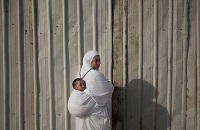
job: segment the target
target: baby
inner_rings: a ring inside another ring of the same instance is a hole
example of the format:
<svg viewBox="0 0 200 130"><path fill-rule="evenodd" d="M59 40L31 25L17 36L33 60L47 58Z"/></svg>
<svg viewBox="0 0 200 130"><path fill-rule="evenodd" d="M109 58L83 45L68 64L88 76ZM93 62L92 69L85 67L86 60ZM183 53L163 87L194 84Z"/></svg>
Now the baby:
<svg viewBox="0 0 200 130"><path fill-rule="evenodd" d="M72 85L74 89L71 93L71 94L68 100L68 109L71 115L74 116L79 117L83 117L90 114L91 113L90 111L93 107L94 109L95 104L94 100L92 100L91 96L90 96L83 91L86 89L86 82L81 78L75 78L77 79L73 80Z"/></svg>
<svg viewBox="0 0 200 130"><path fill-rule="evenodd" d="M72 83L72 85L75 90L84 91L86 88L86 84L84 80L80 78L76 78Z"/></svg>

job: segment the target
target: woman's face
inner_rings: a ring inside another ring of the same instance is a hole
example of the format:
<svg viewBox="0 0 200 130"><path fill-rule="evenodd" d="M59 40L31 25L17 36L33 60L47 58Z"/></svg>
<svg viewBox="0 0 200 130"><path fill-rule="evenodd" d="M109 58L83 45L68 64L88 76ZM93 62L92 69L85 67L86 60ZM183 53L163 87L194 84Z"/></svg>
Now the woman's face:
<svg viewBox="0 0 200 130"><path fill-rule="evenodd" d="M98 69L100 66L100 57L101 56L98 55L94 56L93 60L91 62L91 67L94 69Z"/></svg>

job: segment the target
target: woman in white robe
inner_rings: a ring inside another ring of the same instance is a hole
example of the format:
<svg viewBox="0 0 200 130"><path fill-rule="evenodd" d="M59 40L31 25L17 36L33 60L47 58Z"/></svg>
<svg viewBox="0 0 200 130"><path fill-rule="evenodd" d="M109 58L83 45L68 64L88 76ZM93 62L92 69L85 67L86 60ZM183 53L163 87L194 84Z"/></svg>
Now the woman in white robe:
<svg viewBox="0 0 200 130"><path fill-rule="evenodd" d="M111 101L112 95L114 88L112 84L105 78L103 74L98 71L98 69L100 65L100 58L99 54L95 51L89 51L84 55L83 60L83 64L80 71L78 73L76 77L78 78L82 78L85 80L86 84L86 88L80 95L76 94L71 94L69 99L68 102L68 110L71 103L72 105L73 103L72 95L77 95L75 96L77 99L82 101L76 103L76 105L80 105L81 106L77 107L78 111L74 109L74 111L71 109L70 113L73 113L74 116L76 116L76 130L107 130L111 129L110 123L111 113Z"/></svg>

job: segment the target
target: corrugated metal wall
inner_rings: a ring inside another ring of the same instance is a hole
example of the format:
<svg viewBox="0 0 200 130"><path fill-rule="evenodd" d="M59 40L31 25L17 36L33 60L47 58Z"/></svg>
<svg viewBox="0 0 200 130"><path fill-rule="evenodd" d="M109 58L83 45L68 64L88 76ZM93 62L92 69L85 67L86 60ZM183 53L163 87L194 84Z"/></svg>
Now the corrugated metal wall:
<svg viewBox="0 0 200 130"><path fill-rule="evenodd" d="M74 122L67 110L67 100L72 89L71 82L80 67L84 53L92 49L98 50L101 56L102 67L99 69L109 78L111 78L112 51L111 50L112 44L111 29L111 8L111 0L105 0L98 1L90 0L19 0L1 0L0 3L0 35L0 101L0 130L31 130L35 129L46 130L69 130L74 128Z"/></svg>
<svg viewBox="0 0 200 130"><path fill-rule="evenodd" d="M113 95L113 129L122 130L145 130L149 129L172 130L200 130L200 62L200 29L199 25L200 15L200 0L163 0L161 1L155 0L59 0L0 0L0 92L0 129L5 130L30 130L34 129L41 130L74 130L74 120L67 111L67 100L70 94L71 88L71 82L80 67L84 53L92 49L99 51L102 64L100 70L104 73L106 77L112 79L115 87L115 91Z"/></svg>
<svg viewBox="0 0 200 130"><path fill-rule="evenodd" d="M200 0L140 0L114 0L113 5L113 60L113 81L116 88L113 98L113 129L136 130L200 130L200 118L199 114L200 110L200 40L200 29L199 25L200 23Z"/></svg>

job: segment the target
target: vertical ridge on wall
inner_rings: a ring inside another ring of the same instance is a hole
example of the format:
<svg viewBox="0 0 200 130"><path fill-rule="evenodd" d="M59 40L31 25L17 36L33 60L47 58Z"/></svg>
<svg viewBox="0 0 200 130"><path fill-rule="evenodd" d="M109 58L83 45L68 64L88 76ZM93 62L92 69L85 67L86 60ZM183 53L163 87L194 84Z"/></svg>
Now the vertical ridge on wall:
<svg viewBox="0 0 200 130"><path fill-rule="evenodd" d="M102 38L100 43L101 43L99 47L99 49L98 51L100 51L101 55L101 60L103 59L107 59L107 52L105 53L101 53L104 51L100 49L102 47L104 48L106 45L106 39L107 41L106 34L107 34L105 30L103 29L108 26L105 24L107 24L106 19L107 21L106 14L103 12L99 13L98 16L100 16L101 22L102 26L101 24L101 30L100 28L101 32L100 30L101 34L99 36ZM100 1L99 5L100 5L101 10L105 10L106 8L107 5L105 1ZM104 61L102 64L101 62L100 69L101 67L102 66L106 66L106 64ZM107 74L103 72L103 70L99 70L101 71L105 74ZM102 6L105 5L106 5L106 6Z"/></svg>
<svg viewBox="0 0 200 130"><path fill-rule="evenodd" d="M195 126L197 130L199 130L200 129L200 125L198 120L200 119L200 103L199 105L200 99L200 88L199 90L200 84L200 70L199 66L200 66L199 62L200 58L199 49L200 51L200 45L199 47L200 43L199 38L200 37L199 33L200 29L199 26L200 16L199 11L200 13L199 6L200 8L199 4L200 4L199 0L196 0L195 5L195 17L196 15L195 24L196 22L195 27L195 43L196 41L195 46L195 63L196 67L194 73L195 71L195 83L196 81L195 87L196 87L194 91L196 91L193 93L197 94L195 96L195 124L197 126Z"/></svg>
<svg viewBox="0 0 200 130"><path fill-rule="evenodd" d="M196 12L197 8L195 8L197 3L197 1L195 0L189 0L191 1L187 1L187 24L188 28L187 31L188 35L187 36L187 49L188 53L187 60L187 84L186 99L187 106L186 117L187 125L186 129L193 127L193 129L197 129L197 89L197 73L196 75L197 69L197 58L196 33L197 33L196 30L197 27L196 22L197 13Z"/></svg>
<svg viewBox="0 0 200 130"><path fill-rule="evenodd" d="M81 0L77 0L77 18L78 16L77 20L78 24L77 22L78 26L77 24L78 28L77 27L78 31L78 66L79 70L81 66L82 61L81 63L81 54L82 56L81 49L82 51L81 47L82 49L82 43L84 42L81 42Z"/></svg>
<svg viewBox="0 0 200 130"><path fill-rule="evenodd" d="M154 61L153 66L154 64L153 71L153 85L157 91L158 89L158 36L157 28L158 20L157 22L158 16L157 17L158 13L157 15L158 5L158 1L156 0L154 0ZM156 106L157 103L156 91L153 91L154 98L155 97L156 97L154 102L156 102L156 105L155 103L153 106L153 114L154 118L152 122L153 123L152 125L152 129L156 129L157 117L156 119L157 115L156 117L157 108L157 104Z"/></svg>
<svg viewBox="0 0 200 130"><path fill-rule="evenodd" d="M183 72L184 74L183 67L183 38L184 40L183 32L185 32L184 29L184 17L185 17L183 12L184 6L184 2L181 0L177 0L179 1L173 1L173 63L172 61L173 65L172 82L173 82L172 87L172 117L171 117L173 120L171 125L171 129L185 129L184 123L185 124L183 117L184 119L185 117L183 111L184 108L181 107L185 106L182 104L184 103L183 98Z"/></svg>
<svg viewBox="0 0 200 130"><path fill-rule="evenodd" d="M82 47L81 48L84 53L88 51L88 50L92 50L94 48L93 46L93 42L92 44L93 40L93 6L92 8L93 2L95 0L86 0L82 1L82 0L80 1L81 5L80 3L81 6L80 11L81 9L80 13L81 19L81 37L82 45L81 43ZM84 55L82 52L82 56ZM105 22L103 21L102 21L103 23ZM104 3L103 1L102 3Z"/></svg>
<svg viewBox="0 0 200 130"><path fill-rule="evenodd" d="M54 120L55 118L53 116L53 99L54 101L53 93L52 88L53 90L53 67L52 65L53 61L52 57L53 53L52 49L53 45L52 40L52 18L51 14L52 16L51 5L51 0L47 0L47 27L48 32L47 33L48 43L47 41L48 45L48 70L49 86L49 118L50 116L49 120L50 130L54 130L55 126L54 125Z"/></svg>
<svg viewBox="0 0 200 130"><path fill-rule="evenodd" d="M6 32L5 34L6 23L5 8L6 8L5 3L5 1L3 0L1 0L1 6L4 6L0 9L2 9L1 13L2 12L1 16L2 14L2 52L3 56L2 57L3 61L2 59L3 63L2 67L3 72L2 76L4 77L2 78L3 84L3 105L2 103L3 107L3 127L1 128L6 129L7 129L7 125L5 124L7 124L6 111L7 111L6 106L6 73L7 75L6 70L6 54L5 56L6 48Z"/></svg>
<svg viewBox="0 0 200 130"><path fill-rule="evenodd" d="M183 15L184 13L183 24L183 31L185 32L185 36L183 36L183 78L182 76L183 80L182 93L182 111L183 119L182 117L183 125L183 129L186 129L187 128L186 123L187 125L186 115L185 117L186 113L187 103L186 104L187 100L186 97L187 81L187 68L188 54L188 50L189 50L188 46L189 42L188 39L188 35L189 35L187 31L188 31L188 23L187 19L188 15L187 13L188 9L187 7L188 5L187 0L184 0L184 10Z"/></svg>
<svg viewBox="0 0 200 130"><path fill-rule="evenodd" d="M18 78L19 94L19 129L22 130L24 129L24 96L23 98L24 93L23 76L23 71L22 73L23 65L22 63L23 61L22 55L23 56L22 52L24 51L23 44L24 43L22 39L23 39L23 27L21 26L23 22L23 5L20 0L19 2L18 0L17 5L18 9L17 13L18 17L18 22L17 20L18 26L17 24L18 28Z"/></svg>
<svg viewBox="0 0 200 130"><path fill-rule="evenodd" d="M138 104L140 107L139 106L140 114L139 113L140 120L140 129L142 126L141 127L142 123L142 107L143 97L142 97L143 86L142 82L143 78L143 34L142 36L143 32L143 0L140 0L138 3L138 29L139 40L138 43L139 41L138 61L138 79L140 79L138 85L139 91L138 95L142 96L141 97L140 98L140 100Z"/></svg>
<svg viewBox="0 0 200 130"><path fill-rule="evenodd" d="M67 29L69 29L67 25L68 25L68 20L67 16L68 10L67 12L68 7L68 3L66 2L69 2L65 0L61 1L63 2L63 65L64 63L63 68L64 68L63 71L64 71L63 73L64 77L63 75L64 80L63 78L64 84L63 82L64 88L64 102L65 106L64 104L65 109L64 107L65 119L64 117L65 130L67 130L71 128L71 120L68 119L70 119L70 115L68 111L68 109L67 100L70 94L70 88L66 86L70 86L69 83L69 77L67 77L67 73L68 74L70 73L69 68L66 68L70 65L67 66L68 63L69 65L69 58L68 60L69 54L68 48L69 50L67 43Z"/></svg>
<svg viewBox="0 0 200 130"><path fill-rule="evenodd" d="M10 1L2 0L2 4L0 5L4 6L2 8L2 33L3 49L3 96L3 104L4 108L3 113L4 113L3 120L3 127L5 130L10 129L9 123L10 125L9 116L10 118L10 113L9 102L10 104L9 97L9 71L8 66L9 68L9 62L8 45L8 30L7 32L8 26L8 18L7 14L8 8L8 2Z"/></svg>
<svg viewBox="0 0 200 130"><path fill-rule="evenodd" d="M112 106L112 128L113 130L122 129L125 127L124 120L125 114L124 116L125 111L124 109L125 101L124 97L125 95L124 91L125 87L123 86L124 80L123 76L124 76L123 72L124 68L124 64L123 61L125 57L124 56L124 51L123 47L124 39L123 33L124 29L124 24L126 24L127 23L123 23L124 18L124 0L115 0L117 1L113 1L113 12L116 12L114 13L113 14L113 38L112 36L113 43L112 41L113 47L113 74L112 72L113 80L113 84L115 88L114 93L113 91Z"/></svg>
<svg viewBox="0 0 200 130"><path fill-rule="evenodd" d="M96 0L98 1L97 8L97 14L96 12L97 18L97 30L96 28L97 34L97 48L98 52L101 56L101 65L99 71L100 71L109 79L111 79L112 78L111 73L109 74L112 68L111 65L112 67L111 61L112 63L112 33L111 35L112 31L112 4L111 0L104 0L100 1ZM104 62L105 58L107 60ZM88 47L86 44L85 47ZM88 20L89 22L91 21L89 20ZM90 42L89 40L88 42ZM105 65L105 69L104 67Z"/></svg>
<svg viewBox="0 0 200 130"><path fill-rule="evenodd" d="M141 79L143 78L142 73L142 69L143 69L142 65L143 61L143 57L142 53L143 49L142 50L143 46L143 34L142 36L143 32L143 20L142 22L143 18L141 17L143 17L142 13L143 15L143 0L140 0L138 3L138 8L139 12L138 19L139 23L138 21L139 24L138 25L139 41L139 50L138 54L139 52L139 58L138 56L139 60L139 61L138 65L139 63L138 67L139 66L138 72L139 70L138 74L138 78Z"/></svg>
<svg viewBox="0 0 200 130"><path fill-rule="evenodd" d="M158 72L157 73L158 69L158 43L157 39L158 35L157 32L158 34L157 29L157 16L158 18L157 14L158 2L157 0L154 0L154 60L153 75L153 86L155 86L156 88L157 84ZM154 94L155 96L155 93Z"/></svg>
<svg viewBox="0 0 200 130"><path fill-rule="evenodd" d="M139 105L141 100L140 97L142 97L138 94L141 94L139 88L138 82L143 79L139 79L138 77L139 67L139 44L139 37L138 33L139 29L138 27L139 23L138 24L139 20L138 3L140 0L128 0L127 6L128 11L127 12L128 21L127 25L128 33L127 35L128 39L127 44L128 42L127 49L127 65L128 63L127 70L127 77L128 83L125 87L125 104L126 110L125 114L126 120L125 124L127 130L132 130L133 125L135 129L140 129L140 116L141 106Z"/></svg>
<svg viewBox="0 0 200 130"><path fill-rule="evenodd" d="M155 99L153 99L155 103L153 106L153 115L154 117L152 121L152 129L156 129L157 118L155 117L157 117L156 112L157 114L157 100L156 93L156 92L158 89L158 30L157 28L158 22L157 18L158 20L158 11L157 13L158 7L158 1L156 0L154 0L154 29L153 27L154 31L154 53L153 74L153 85L155 88L157 90L155 91L153 91L153 97L156 97Z"/></svg>
<svg viewBox="0 0 200 130"><path fill-rule="evenodd" d="M176 114L175 116L177 110L176 109L174 105L176 101L174 100L180 101L180 96L177 100L176 93L176 91L174 90L176 90L174 86L177 86L177 77L175 72L177 71L176 60L177 59L176 56L177 55L176 52L175 47L176 49L177 43L176 45L177 41L177 28L175 31L174 29L177 25L177 2L173 1L172 5L173 7L172 6L173 14L172 16L173 20L172 28L173 34L172 32L173 37L172 46L173 46L172 51L173 52L172 59L172 67L173 65L172 69L173 73L172 71L172 107L171 105L172 109L171 116L172 120L174 117L174 121L172 122L171 123L171 128L172 130L175 129L182 129L182 123L180 123L180 126L177 126L176 123L183 122L179 120L182 118L177 118L175 119ZM178 102L179 104L180 106L180 102Z"/></svg>
<svg viewBox="0 0 200 130"><path fill-rule="evenodd" d="M197 48L198 46L196 45L200 42L197 42L197 36L198 38L197 34L198 34L197 30L198 24L193 25L195 26L194 32L195 34L195 40L194 38L195 43L194 50L195 48L195 53L194 66L195 64L194 71L194 79L195 77L194 82L195 82L194 85L194 105L195 103L194 108L194 112L195 110L194 117L194 129L198 129L197 125L198 123L197 118L198 112L197 108L198 102L197 103L198 99L198 80L197 75L198 77L197 71L198 73L198 68L197 61L198 63L197 58L198 58L197 53L198 49ZM195 10L194 8L194 13L197 17L198 18L198 13L196 12L198 9L197 7ZM193 3L195 4L194 7L198 4L198 0ZM197 20L197 19L194 20L196 24L197 23L199 22L195 20Z"/></svg>
<svg viewBox="0 0 200 130"><path fill-rule="evenodd" d="M68 54L66 58L67 66L67 78L68 84L67 82L68 95L73 89L73 87L71 87L71 83L76 76L77 73L80 68L81 62L81 54L79 50L80 49L81 51L81 48L79 48L79 43L80 45L79 39L81 34L79 34L79 21L77 21L81 18L78 15L78 7L79 1L77 0L68 0L67 12L66 31L67 31L66 38L66 42L68 49L66 48ZM66 120L70 119L72 121L68 121L70 128L68 129L75 129L76 124L75 119L74 117L69 114L69 118Z"/></svg>
<svg viewBox="0 0 200 130"><path fill-rule="evenodd" d="M123 86L125 86L127 82L127 36L128 32L127 27L128 27L127 22L128 17L126 16L128 15L127 12L127 0L123 0L123 39L122 37L123 41L123 49L122 47L123 51Z"/></svg>
<svg viewBox="0 0 200 130"><path fill-rule="evenodd" d="M93 50L96 50L97 52L97 0L93 0L92 3L93 1Z"/></svg>
<svg viewBox="0 0 200 130"><path fill-rule="evenodd" d="M37 26L37 14L36 12L37 8L36 10L37 5L36 4L36 0L33 0L32 3L32 14L33 36L33 69L34 85L34 128L38 130L39 130L39 121L40 123L39 114L39 82L38 77L39 79L38 75L39 77L38 69L39 71L38 64L38 43Z"/></svg>
<svg viewBox="0 0 200 130"><path fill-rule="evenodd" d="M71 124L68 124L68 120L66 119L70 119L69 118L67 110L67 93L68 91L66 85L67 87L67 68L66 53L66 45L67 47L66 40L66 26L67 20L66 22L67 17L66 19L67 8L66 4L67 2L66 0L62 0L63 6L63 13L62 11L63 15L63 78L64 78L63 80L64 84L63 82L64 88L64 102L65 100L64 104L65 108L64 109L64 113L65 117L64 120L65 128L64 126L65 130L66 130L70 128L69 125Z"/></svg>
<svg viewBox="0 0 200 130"><path fill-rule="evenodd" d="M173 71L172 67L173 47L173 0L169 0L169 16L168 31L168 37L169 35L168 40L168 62L167 60L168 66L167 64L168 68L168 76L167 81L168 79L168 85L167 100L167 109L169 113L169 121L168 119L169 126L169 130L171 130L171 122L170 118L171 120L172 99L172 71Z"/></svg>
<svg viewBox="0 0 200 130"><path fill-rule="evenodd" d="M200 6L200 1L198 0L197 0L196 7L196 14L197 12L196 17L197 15L196 20L196 36L197 40L196 38L197 50L197 80L196 78L197 82L197 122L196 120L197 124L197 129L199 129L200 130L200 120L199 122L200 118L200 87L199 89L200 85L200 22L199 24L200 18L200 8L199 10Z"/></svg>
<svg viewBox="0 0 200 130"><path fill-rule="evenodd" d="M113 52L112 45L112 0L108 0L108 13L109 17L108 22L108 32L109 30L108 34L109 36L108 37L110 41L109 40L111 47L111 51L110 49L109 57L110 61L108 66L109 68L108 78L112 81L112 50Z"/></svg>
<svg viewBox="0 0 200 130"><path fill-rule="evenodd" d="M4 104L5 106L4 99L4 77L3 79L4 73L4 57L3 59L4 55L3 52L4 44L3 46L4 42L3 38L4 34L3 32L4 28L3 29L4 25L5 22L3 22L4 20L4 16L3 18L4 13L3 10L4 12L3 4L2 0L0 2L0 16L1 14L0 21L0 29L1 27L0 31L1 29L0 38L0 78L1 76L0 81L0 105L1 103L0 109L1 113L0 114L0 129L4 129Z"/></svg>
<svg viewBox="0 0 200 130"><path fill-rule="evenodd" d="M122 33L123 37L123 46L122 50L123 48L122 54L123 52L122 56L123 54L123 76L122 85L124 88L127 84L127 78L128 78L127 74L128 74L127 72L128 68L127 68L128 66L127 61L128 63L127 58L127 56L128 52L127 52L128 36L128 23L127 25L128 21L128 4L127 6L128 1L127 0L123 0L123 35ZM124 107L122 110L124 111L123 115L124 119L124 123L126 122L126 118L125 118L126 113L125 109L126 105L125 101L126 99L125 92L126 94L125 89L123 89L123 94L124 104L123 108ZM125 130L126 130L126 125L123 125L122 129L123 128Z"/></svg>

